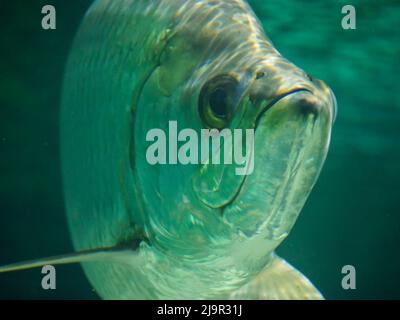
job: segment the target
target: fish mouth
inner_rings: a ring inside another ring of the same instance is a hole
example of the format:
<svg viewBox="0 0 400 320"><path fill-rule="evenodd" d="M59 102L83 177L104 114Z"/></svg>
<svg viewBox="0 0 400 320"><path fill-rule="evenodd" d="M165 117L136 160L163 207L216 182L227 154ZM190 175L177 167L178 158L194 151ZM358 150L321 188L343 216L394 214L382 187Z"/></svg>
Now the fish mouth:
<svg viewBox="0 0 400 320"><path fill-rule="evenodd" d="M302 92L307 92L312 94L312 91L308 89L304 88L296 88L278 96L268 103L263 107L262 106L261 111L257 116L255 122L254 130L256 131L259 126L260 121L263 116L267 112L272 108L278 104L281 100L291 95ZM236 200L237 196L241 193L243 185L244 185L248 176L249 175L243 175L242 181L241 182L237 191L234 195L231 200L221 207L221 213L224 214L224 209L230 205Z"/></svg>
<svg viewBox="0 0 400 320"><path fill-rule="evenodd" d="M256 131L260 121L260 120L265 113L275 106L283 99L291 95L302 92L308 92L312 94L312 91L308 89L304 88L298 88L287 92L275 98L272 102L268 103L265 107L263 107L261 112L258 115L255 122L255 129Z"/></svg>
<svg viewBox="0 0 400 320"><path fill-rule="evenodd" d="M319 175L321 169L326 156L330 139L331 119L326 103L307 88L297 88L279 96L262 108L257 117L255 125L254 166L253 174L244 177L235 195L222 211L223 219L238 229L247 237L262 233L267 239L283 239L293 225Z"/></svg>

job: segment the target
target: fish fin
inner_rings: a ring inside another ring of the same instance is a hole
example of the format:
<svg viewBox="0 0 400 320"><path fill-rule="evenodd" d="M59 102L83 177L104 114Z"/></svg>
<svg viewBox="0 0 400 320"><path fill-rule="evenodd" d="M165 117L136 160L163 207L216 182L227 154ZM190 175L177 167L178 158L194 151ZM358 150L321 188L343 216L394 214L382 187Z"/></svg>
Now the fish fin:
<svg viewBox="0 0 400 320"><path fill-rule="evenodd" d="M133 249L127 248L126 249L122 248L110 247L112 248L101 248L89 250L73 253L62 255L30 260L3 266L0 266L0 273L10 272L14 271L30 269L40 267L47 265L57 265L78 263L85 262L95 262L100 261L123 262L127 260L133 256L135 251Z"/></svg>
<svg viewBox="0 0 400 320"><path fill-rule="evenodd" d="M324 299L322 295L307 278L283 259L276 256L274 256L270 264L258 275L248 283L233 293L230 298L233 299L271 300L320 300Z"/></svg>

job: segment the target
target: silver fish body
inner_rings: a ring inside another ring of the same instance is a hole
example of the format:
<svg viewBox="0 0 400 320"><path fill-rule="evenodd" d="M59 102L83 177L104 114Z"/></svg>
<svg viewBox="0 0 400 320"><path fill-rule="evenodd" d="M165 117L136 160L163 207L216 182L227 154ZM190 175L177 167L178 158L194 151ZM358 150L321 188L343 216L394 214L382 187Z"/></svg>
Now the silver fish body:
<svg viewBox="0 0 400 320"><path fill-rule="evenodd" d="M275 262L274 250L289 233L319 174L327 153L336 104L331 90L321 81L312 79L303 71L282 57L269 40L248 4L241 0L145 0L96 0L88 11L77 34L66 69L61 114L61 149L66 208L72 238L76 250L121 246L129 249L109 260L83 263L85 272L96 291L102 298L143 299L167 299L228 298L244 288ZM174 120L183 128L202 129L205 125L199 113L199 102L204 88L225 85L226 81L235 86L237 104L235 113L225 127L233 129L255 129L254 154L254 173L248 176L236 176L232 166L192 165L175 165L153 166L146 161L146 133L153 128L167 129L169 121ZM249 297L269 298L268 294L248 294Z"/></svg>

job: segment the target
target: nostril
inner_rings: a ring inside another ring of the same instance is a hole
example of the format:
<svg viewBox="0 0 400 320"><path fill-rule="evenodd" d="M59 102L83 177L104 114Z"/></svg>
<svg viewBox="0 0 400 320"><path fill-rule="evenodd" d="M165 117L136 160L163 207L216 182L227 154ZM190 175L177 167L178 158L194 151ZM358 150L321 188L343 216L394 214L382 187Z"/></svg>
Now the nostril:
<svg viewBox="0 0 400 320"><path fill-rule="evenodd" d="M256 73L256 80L258 80L264 77L265 75L265 73L261 71L260 71Z"/></svg>

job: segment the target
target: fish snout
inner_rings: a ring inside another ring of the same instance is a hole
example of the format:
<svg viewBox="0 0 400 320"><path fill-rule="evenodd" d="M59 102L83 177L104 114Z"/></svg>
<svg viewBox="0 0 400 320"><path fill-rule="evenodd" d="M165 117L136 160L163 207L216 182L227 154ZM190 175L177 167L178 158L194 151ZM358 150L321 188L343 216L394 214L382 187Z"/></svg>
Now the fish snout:
<svg viewBox="0 0 400 320"><path fill-rule="evenodd" d="M265 76L255 80L248 91L249 100L255 106L258 113L258 119L267 111L272 108L284 108L294 114L307 118L313 117L315 120L321 117L328 119L333 123L336 116L336 112L337 106L336 99L331 89L322 80L316 79L309 75L299 69L295 68L293 72L289 75L284 72L278 72L272 73L265 72Z"/></svg>
<svg viewBox="0 0 400 320"><path fill-rule="evenodd" d="M298 93L293 95L290 100L290 103L296 105L296 109L297 109L299 113L305 116L313 115L314 117L318 117L319 115L322 111L324 106L320 99L307 90L303 90L298 92Z"/></svg>
<svg viewBox="0 0 400 320"><path fill-rule="evenodd" d="M299 85L294 89L283 95L279 100L275 102L275 105L290 105L291 110L306 118L312 117L315 121L321 116L327 119L332 123L334 122L336 116L337 102L332 90L321 80L311 78L310 82Z"/></svg>
<svg viewBox="0 0 400 320"><path fill-rule="evenodd" d="M322 111L328 113L333 123L336 117L337 109L337 103L336 98L333 92L330 88L323 80L315 79L309 76L312 87L308 90L313 93L313 99L305 99L308 101L304 101L304 105L300 105L303 111L305 109L315 114L317 110L319 115Z"/></svg>

